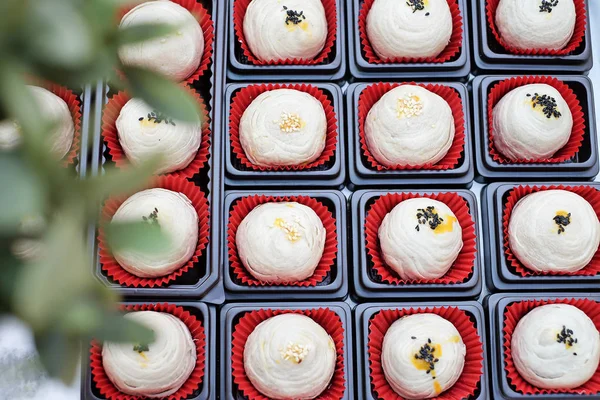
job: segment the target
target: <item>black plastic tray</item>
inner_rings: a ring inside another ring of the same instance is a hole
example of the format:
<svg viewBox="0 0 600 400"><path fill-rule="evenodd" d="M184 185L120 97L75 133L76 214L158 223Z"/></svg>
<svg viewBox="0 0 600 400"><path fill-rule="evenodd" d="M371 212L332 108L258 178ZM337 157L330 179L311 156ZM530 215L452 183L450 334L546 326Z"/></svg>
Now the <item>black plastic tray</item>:
<svg viewBox="0 0 600 400"><path fill-rule="evenodd" d="M580 102L584 113L585 125L584 139L580 150L573 159L563 163L547 164L502 164L493 160L489 153L488 122L487 108L489 92L496 83L512 76L478 76L472 81L473 107L472 115L475 141L475 158L478 175L476 179L481 182L496 180L566 179L581 180L592 180L600 170L600 164L598 158L598 143L593 88L590 79L584 76L559 76L559 79L571 88Z"/></svg>
<svg viewBox="0 0 600 400"><path fill-rule="evenodd" d="M480 295L482 288L480 257L481 248L478 224L477 205L475 195L471 192L466 190L404 191L413 193L426 194L445 192L455 192L466 200L475 223L475 231L477 252L474 263L474 270L472 275L466 282L452 285L434 284L420 284L394 285L376 281L374 274L369 272L371 270L369 257L366 248L364 225L367 209L380 196L390 193L400 193L396 191L373 191L361 190L352 194L351 201L352 228L351 233L353 245L351 265L356 265L353 269L353 283L354 293L358 298L370 301L376 301L402 299L437 299L441 298L448 299L474 299Z"/></svg>
<svg viewBox="0 0 600 400"><path fill-rule="evenodd" d="M233 95L243 88L252 85L248 83L239 83L227 85L225 96L225 102L223 122L225 167L226 171L225 184L229 186L250 187L279 187L294 182L294 186L342 188L346 176L345 167L345 135L342 100L343 96L341 89L338 85L329 83L316 83L310 84L323 91L331 102L337 119L337 143L335 153L331 160L321 166L301 171L256 171L246 167L239 161L233 152L230 139L229 130L230 107Z"/></svg>
<svg viewBox="0 0 600 400"><path fill-rule="evenodd" d="M493 399L529 399L533 400L540 399L600 399L600 395L586 395L564 394L526 395L516 392L508 382L504 367L503 335L504 317L504 311L507 306L515 302L529 300L569 299L573 298L577 299L586 298L600 302L600 295L589 293L546 293L542 295L538 294L514 293L507 293L505 294L496 294L489 296L486 300L484 305L488 311L489 318L488 339L488 345L490 353L491 379L492 383L491 390Z"/></svg>
<svg viewBox="0 0 600 400"><path fill-rule="evenodd" d="M255 303L251 305L239 304L234 303L223 306L220 313L220 323L221 355L220 370L221 374L220 385L220 400L248 400L238 390L233 381L231 360L233 327L246 312L263 309L298 310L328 308L338 314L342 322L345 334L344 347L344 373L346 380L346 391L341 400L352 400L358 398L354 396L354 382L356 378L353 373L353 356L352 348L353 344L352 313L348 304L341 302L319 303L297 302L282 306L278 303Z"/></svg>
<svg viewBox="0 0 600 400"><path fill-rule="evenodd" d="M590 22L589 15L589 6L586 17L587 21L585 37L581 45L570 55L563 56L523 55L517 55L509 53L497 42L488 25L485 7L486 0L475 0L471 11L473 32L471 36L473 41L472 46L474 65L478 70L489 71L536 71L544 73L587 73L593 65Z"/></svg>
<svg viewBox="0 0 600 400"><path fill-rule="evenodd" d="M345 197L339 191L270 191L252 192L230 191L225 194L223 211L222 254L224 269L223 277L225 286L227 300L274 300L280 298L288 300L340 300L348 295L348 272L346 244L346 234L347 230L346 217L347 210ZM330 273L325 278L322 282L315 286L309 287L285 286L281 285L267 286L249 286L242 283L236 278L231 269L228 255L227 230L229 215L234 202L241 198L255 194L271 196L309 196L316 199L327 207L332 214L336 221L336 230L338 245L338 252Z"/></svg>
<svg viewBox="0 0 600 400"><path fill-rule="evenodd" d="M427 83L440 83L457 91L462 101L465 123L465 143L463 155L459 161L459 165L455 169L447 170L392 170L378 171L371 167L361 147L359 132L358 104L360 95L370 84L366 83L353 83L347 88L346 97L346 123L350 140L348 146L348 172L351 188L375 186L380 187L391 186L395 187L404 186L432 186L455 187L470 187L476 174L473 160L470 110L468 90L464 84L451 82L423 82Z"/></svg>
<svg viewBox="0 0 600 400"><path fill-rule="evenodd" d="M480 384L475 396L468 397L468 400L486 400L491 398L488 392L488 360L485 329L485 319L483 307L478 302L472 301L451 303L445 302L431 302L423 303L419 302L405 303L383 303L379 304L368 303L357 306L355 310L355 328L356 342L355 351L357 390L358 398L369 400L379 400L378 396L373 391L370 382L370 369L368 353L368 345L367 340L369 332L369 322L375 314L384 309L401 309L419 307L456 307L464 311L469 314L470 318L474 323L482 342L484 355L483 364L483 373Z"/></svg>
<svg viewBox="0 0 600 400"><path fill-rule="evenodd" d="M216 27L215 32L215 46L209 70L191 87L199 92L207 104L211 121L211 143L209 160L204 167L191 181L202 189L207 197L210 209L210 233L209 242L198 263L189 271L178 278L173 284L154 288L136 288L122 286L108 277L100 267L96 237L96 227L91 226L88 233L89 247L93 249L94 276L102 283L121 295L128 297L146 297L159 298L164 297L184 299L201 298L209 302L222 303L224 299L221 287L215 286L219 280L220 270L219 266L220 198L222 191L221 150L221 129L222 99L224 76L223 55L222 38L223 33L218 27L224 25L224 16L218 0L201 0L202 5L210 12ZM102 108L106 101L110 88L102 82L96 86L96 99L94 111L95 121L89 173L93 176L102 175L104 166L111 160L101 135Z"/></svg>
<svg viewBox="0 0 600 400"><path fill-rule="evenodd" d="M363 53L358 23L359 14L364 0L346 0L348 23L349 67L352 77L359 79L388 79L392 76L396 79L450 79L466 81L470 73L471 66L469 17L468 16L469 0L457 0L463 19L463 39L461 51L457 57L445 63L423 63L369 64Z"/></svg>
<svg viewBox="0 0 600 400"><path fill-rule="evenodd" d="M519 185L539 186L546 185L590 186L600 189L600 183L584 182L555 182L549 183L537 182L535 183L493 183L484 188L482 192L481 201L484 237L488 240L484 240L484 263L486 267L485 275L488 288L492 291L532 291L565 290L576 291L597 290L600 286L600 275L592 276L569 276L535 275L522 277L511 271L507 263L507 259L504 253L504 244L502 226L503 213L505 201L509 191Z"/></svg>
<svg viewBox="0 0 600 400"><path fill-rule="evenodd" d="M315 65L255 65L248 61L236 36L233 20L233 4L235 0L220 0L227 4L228 15L227 19L228 27L225 31L229 35L225 37L227 48L226 54L229 59L227 73L227 77L234 81L274 81L294 79L294 75L302 80L307 76L316 81L342 81L346 73L346 40L345 11L341 4L346 0L336 0L336 6L338 11L337 24L337 36L331 52L328 57L323 63Z"/></svg>
<svg viewBox="0 0 600 400"><path fill-rule="evenodd" d="M214 399L217 394L216 386L217 368L217 354L216 350L217 344L217 314L215 308L200 302L172 302L168 303L182 307L193 315L201 322L205 330L206 340L206 348L204 373L200 389L191 396L186 400L203 400ZM86 400L97 400L106 399L95 386L92 380L92 376L90 364L90 345L84 344L82 348L81 399ZM124 302L120 304L130 305L143 304L157 304L154 302Z"/></svg>

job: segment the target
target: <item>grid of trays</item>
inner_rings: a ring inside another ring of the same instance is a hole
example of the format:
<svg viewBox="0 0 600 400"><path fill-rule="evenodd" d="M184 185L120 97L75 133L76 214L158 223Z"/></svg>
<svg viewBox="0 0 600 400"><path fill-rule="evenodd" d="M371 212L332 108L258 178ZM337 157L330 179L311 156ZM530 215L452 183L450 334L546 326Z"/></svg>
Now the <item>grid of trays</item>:
<svg viewBox="0 0 600 400"><path fill-rule="evenodd" d="M461 50L446 63L371 64L365 51L358 20L366 0L336 0L337 27L333 49L324 62L314 65L254 65L245 55L234 30L233 11L235 0L195 0L209 10L215 25L215 45L209 71L190 87L207 102L210 119L211 139L209 162L191 181L206 195L210 208L210 234L206 251L190 272L167 284L151 287L128 287L115 281L101 268L96 227L89 227L89 242L93 246L94 274L98 280L124 296L124 306L169 303L183 308L202 322L206 336L206 357L203 381L189 399L248 400L232 378L232 343L237 324L244 315L260 310L312 312L325 308L338 316L343 326L344 399L382 399L373 381L369 339L373 320L383 313L435 312L460 314L469 320L481 345L480 376L469 399L575 398L580 396L563 394L526 396L508 381L504 360L504 315L511 304L532 300L567 301L582 299L600 302L600 276L521 275L505 254L505 239L502 226L509 194L518 187L570 187L600 189L594 181L600 167L592 84L586 75L593 65L589 17L584 40L574 52L562 57L512 55L502 48L492 33L486 17L486 0L447 0L459 6L463 30ZM227 239L232 211L238 202L256 196L271 198L306 198L319 202L333 216L337 243L333 262L324 279L315 286L249 285L235 273L235 246ZM367 242L365 220L373 204L387 196L455 196L461 203L472 220L474 258L468 275L454 283L410 283L382 278ZM331 159L317 167L294 171L262 171L249 168L235 155L230 132L231 106L236 95L247 88L265 85L304 85L320 91L329 101L336 119L337 142ZM457 162L451 168L394 170L375 168L360 139L361 124L359 112L362 94L379 84L394 84L408 82L441 87L460 99L459 113L465 135ZM585 123L582 146L574 156L564 162L548 165L499 163L490 155L487 108L490 91L500 81L525 75L556 77L570 88L581 103ZM103 173L104 167L113 163L102 136L101 123L106 102L113 94L110 83L100 82L94 87L85 87L82 94L84 128L89 124L94 135L82 138L79 172L82 177ZM92 378L89 356L82 361L82 399L104 399Z"/></svg>

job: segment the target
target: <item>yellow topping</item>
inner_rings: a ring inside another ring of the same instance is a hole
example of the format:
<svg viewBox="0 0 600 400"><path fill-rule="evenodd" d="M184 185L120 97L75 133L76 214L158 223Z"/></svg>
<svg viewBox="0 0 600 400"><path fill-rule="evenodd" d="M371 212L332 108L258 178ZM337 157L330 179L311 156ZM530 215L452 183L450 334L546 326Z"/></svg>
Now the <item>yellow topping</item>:
<svg viewBox="0 0 600 400"><path fill-rule="evenodd" d="M454 336L452 336L449 340L450 342L455 343L459 343L460 341L460 337L456 335Z"/></svg>
<svg viewBox="0 0 600 400"><path fill-rule="evenodd" d="M289 342L285 349L280 349L281 356L284 360L293 362L297 364L301 363L306 356L307 356L309 351L309 346L305 345Z"/></svg>
<svg viewBox="0 0 600 400"><path fill-rule="evenodd" d="M411 361L413 365L416 369L421 370L427 371L430 370L430 363L423 359L417 359L413 357L412 356ZM436 358L440 358L442 355L442 349L441 344L432 344L433 350L431 354Z"/></svg>
<svg viewBox="0 0 600 400"><path fill-rule="evenodd" d="M397 119L409 118L421 115L423 108L423 103L417 95L410 93L401 98L398 99L397 108Z"/></svg>
<svg viewBox="0 0 600 400"><path fill-rule="evenodd" d="M443 222L437 226L434 230L434 233L439 234L452 232L453 230L453 226L457 219L456 217L450 215L446 215L443 219Z"/></svg>
<svg viewBox="0 0 600 400"><path fill-rule="evenodd" d="M299 28L304 31L310 33L310 26L308 22L306 21L304 21L298 24L291 24L286 25L286 27L289 32L293 32L298 28Z"/></svg>
<svg viewBox="0 0 600 400"><path fill-rule="evenodd" d="M556 215L560 216L567 217L568 213L569 214L568 212L563 210L560 210L556 212Z"/></svg>
<svg viewBox="0 0 600 400"><path fill-rule="evenodd" d="M433 384L434 389L436 394L440 394L443 390L441 386L438 381L435 381Z"/></svg>
<svg viewBox="0 0 600 400"><path fill-rule="evenodd" d="M279 121L278 120L280 130L285 133L299 132L303 128L305 124L298 114L294 113L289 113L283 112Z"/></svg>
<svg viewBox="0 0 600 400"><path fill-rule="evenodd" d="M301 237L299 230L298 224L296 223L293 224L289 223L282 218L276 218L274 222L274 226L279 228L283 230L286 234L289 241L294 242L298 241Z"/></svg>

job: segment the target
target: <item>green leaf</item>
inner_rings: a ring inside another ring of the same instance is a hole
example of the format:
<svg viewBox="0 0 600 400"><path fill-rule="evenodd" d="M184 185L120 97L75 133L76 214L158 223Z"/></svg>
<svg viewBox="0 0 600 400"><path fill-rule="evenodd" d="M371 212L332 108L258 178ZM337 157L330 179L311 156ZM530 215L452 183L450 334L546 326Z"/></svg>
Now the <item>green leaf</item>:
<svg viewBox="0 0 600 400"><path fill-rule="evenodd" d="M176 30L176 26L165 24L141 24L139 25L135 25L120 29L117 35L117 45L124 45L142 42L168 35Z"/></svg>
<svg viewBox="0 0 600 400"><path fill-rule="evenodd" d="M42 364L51 377L59 379L66 385L72 385L80 358L80 342L76 338L70 337L56 330L52 330L43 334L35 334L35 342L40 358Z"/></svg>
<svg viewBox="0 0 600 400"><path fill-rule="evenodd" d="M105 230L107 242L109 247L113 252L122 251L156 254L163 252L169 249L170 245L170 238L161 230L159 225L141 221L139 222L112 222L105 225Z"/></svg>
<svg viewBox="0 0 600 400"><path fill-rule="evenodd" d="M95 330L93 334L94 338L100 341L139 343L147 343L151 344L155 339L154 332L142 325L124 317L122 313L108 313L103 316L103 322L102 326Z"/></svg>
<svg viewBox="0 0 600 400"><path fill-rule="evenodd" d="M191 94L184 90L184 87L173 82L167 78L159 74L149 70L135 67L123 67L128 82L129 88L133 96L143 99L145 102L159 111L177 120L196 123L200 121L200 112L198 103Z"/></svg>

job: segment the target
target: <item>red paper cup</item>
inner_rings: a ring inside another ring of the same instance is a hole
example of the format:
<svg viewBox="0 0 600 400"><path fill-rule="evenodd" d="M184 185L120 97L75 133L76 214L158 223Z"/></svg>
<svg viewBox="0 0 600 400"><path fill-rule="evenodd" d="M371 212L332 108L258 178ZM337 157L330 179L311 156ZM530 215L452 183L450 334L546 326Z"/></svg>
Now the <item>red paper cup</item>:
<svg viewBox="0 0 600 400"><path fill-rule="evenodd" d="M447 170L456 168L464 151L465 141L465 119L462 100L457 92L451 87L439 84L420 84L413 82L405 83L378 83L367 86L360 95L358 104L359 126L359 133L362 152L366 157L371 166L379 171L386 170ZM414 166L406 165L398 165L391 167L387 167L380 163L374 158L369 149L366 141L365 128L365 122L368 114L372 107L387 93L393 89L406 84L416 85L426 89L440 96L447 102L451 109L453 115L455 127L455 135L451 146L444 158L435 164L430 164Z"/></svg>
<svg viewBox="0 0 600 400"><path fill-rule="evenodd" d="M336 222L331 213L326 206L313 198L304 196L295 196L279 197L254 195L242 198L234 204L230 213L227 232L228 250L230 267L235 275L244 285L253 286L298 286L302 287L315 286L324 280L334 264L336 257L338 244L336 232ZM278 284L263 282L253 277L245 267L239 258L236 243L236 236L239 226L245 217L258 205L273 202L287 202L289 201L297 202L311 208L317 214L326 230L326 236L323 254L319 263L313 275L305 280Z"/></svg>
<svg viewBox="0 0 600 400"><path fill-rule="evenodd" d="M370 372L370 383L373 390L380 399L391 400L404 400L392 388L386 379L383 370L381 357L384 337L391 325L402 317L416 314L433 313L451 322L459 332L466 347L465 363L462 374L456 383L448 390L442 393L434 399L441 400L468 399L475 395L478 385L483 377L483 349L482 340L468 314L464 311L456 307L426 307L428 308L392 309L382 310L373 316L369 322L368 346L368 352Z"/></svg>
<svg viewBox="0 0 600 400"><path fill-rule="evenodd" d="M594 276L600 274L600 250L597 250L594 256L588 265L582 269L573 273L552 271L544 272L533 271L524 266L512 251L509 245L509 241L508 228L513 209L519 200L532 193L548 190L567 190L580 196L590 203L598 218L600 218L600 193L593 186L573 186L553 185L551 186L517 186L510 191L504 207L502 224L503 222L504 252L508 260L508 264L519 275L523 277L528 276L560 275L575 276Z"/></svg>
<svg viewBox="0 0 600 400"><path fill-rule="evenodd" d="M127 168L130 164L120 142L116 122L124 105L131 99L131 96L125 92L119 92L109 100L104 110L102 121L102 136L107 145L109 153L118 168ZM203 100L197 92L186 86L185 90L189 92L197 101L201 110L202 122L201 130L202 134L200 146L196 155L186 167L168 174L167 175L178 177L191 178L203 168L208 159L210 146L210 117Z"/></svg>
<svg viewBox="0 0 600 400"><path fill-rule="evenodd" d="M366 250L373 269L383 282L396 285L417 284L454 284L466 282L473 273L476 254L475 225L466 200L455 193L422 194L406 193L390 193L380 197L375 201L367 212L365 220ZM462 230L463 247L453 265L443 277L431 280L402 280L385 262L380 246L378 234L379 228L385 217L394 207L403 201L414 198L428 198L445 203L455 215Z"/></svg>
<svg viewBox="0 0 600 400"><path fill-rule="evenodd" d="M327 308L305 310L282 310L262 309L246 313L233 328L232 356L231 354L233 380L242 394L249 400L270 400L253 387L244 370L243 353L248 337L260 323L274 316L289 313L301 314L309 317L321 326L331 337L335 344L337 356L335 370L329 387L315 399L320 400L341 400L344 396L346 381L344 374L344 328L340 317L333 311Z"/></svg>
<svg viewBox="0 0 600 400"><path fill-rule="evenodd" d="M509 53L521 55L531 55L562 56L570 54L577 49L584 39L586 27L586 11L585 0L574 0L576 12L576 21L573 36L565 48L559 50L547 49L519 49L509 45L502 39L496 26L495 17L497 8L499 4L500 0L486 0L486 12L488 24L497 42Z"/></svg>
<svg viewBox="0 0 600 400"><path fill-rule="evenodd" d="M596 395L600 393L600 366L596 371L593 377L587 382L578 388L572 389L542 389L535 387L521 377L517 371L514 362L511 351L511 346L512 336L518 322L530 311L539 306L550 304L568 304L577 307L587 315L593 322L596 328L600 330L600 307L598 302L587 299L555 299L551 300L532 300L520 301L509 304L504 311L504 322L503 331L504 339L505 371L509 382L517 392L527 395L539 395L568 393L582 395Z"/></svg>
<svg viewBox="0 0 600 400"><path fill-rule="evenodd" d="M413 63L444 63L450 61L460 53L463 39L463 21L460 9L457 0L447 0L450 10L452 18L453 30L448 44L444 50L436 57L413 58L408 57L404 57L387 60L380 59L371 45L367 35L367 16L375 0L364 0L362 7L359 14L358 25L362 47L362 51L367 61L371 64L394 64L398 63L402 64Z"/></svg>
<svg viewBox="0 0 600 400"><path fill-rule="evenodd" d="M121 285L128 287L148 287L153 288L167 285L191 269L201 256L209 240L209 209L206 197L194 184L180 177L162 176L156 178L145 188L161 188L182 193L190 200L198 215L198 241L195 253L189 261L182 267L166 276L154 278L143 278L135 276L122 268L113 256L107 244L104 229L99 227L99 250L101 266L108 276ZM122 196L109 198L105 203L102 212L103 219L110 221L122 203L131 196Z"/></svg>
<svg viewBox="0 0 600 400"><path fill-rule="evenodd" d="M323 92L322 90L314 86L305 84L262 84L258 85L250 85L242 89L233 96L230 111L229 126L231 146L235 155L242 164L247 168L256 171L296 171L314 168L322 165L328 162L334 155L337 143L337 120L335 112L331 102ZM291 89L303 92L308 94L320 101L325 112L327 123L327 128L325 148L317 160L307 164L290 166L276 166L266 167L253 164L247 157L240 140L239 133L240 122L244 112L253 101L262 93L277 89Z"/></svg>
<svg viewBox="0 0 600 400"><path fill-rule="evenodd" d="M526 76L509 78L499 82L493 86L488 96L488 127L489 151L494 161L504 164L511 163L520 163L524 164L541 163L559 163L567 161L576 155L582 143L585 130L585 120L583 111L579 101L570 87L563 82L555 78L544 76ZM551 157L546 159L512 161L497 151L494 145L493 124L493 109L500 100L503 97L512 90L528 84L547 84L557 89L568 105L573 117L573 126L571 135L569 141Z"/></svg>
<svg viewBox="0 0 600 400"><path fill-rule="evenodd" d="M200 64L197 70L190 76L184 80L186 83L191 84L198 80L203 75L210 65L213 52L214 32L214 24L209 13L200 3L195 0L169 0L188 10L198 22L203 32L204 44L204 49ZM123 16L136 6L135 4L121 9L118 15L118 21L119 23ZM123 78L123 74L119 72L120 77Z"/></svg>
<svg viewBox="0 0 600 400"><path fill-rule="evenodd" d="M196 346L196 365L189 378L177 392L166 398L170 400L182 400L188 398L199 388L202 383L205 366L206 345L204 328L201 321L198 321L193 315L186 311L181 307L166 303L158 304L128 305L121 305L121 311L131 312L136 311L153 311L167 313L171 314L180 319L186 326L190 332ZM113 400L133 400L140 399L140 397L123 394L115 387L108 377L104 369L102 361L102 345L94 341L92 344L90 352L90 360L93 382L100 392L106 399Z"/></svg>
<svg viewBox="0 0 600 400"><path fill-rule="evenodd" d="M247 8L252 0L233 0L233 19L236 38L240 44L244 55L252 65L315 65L324 63L332 51L337 35L337 19L338 15L335 0L322 0L328 27L328 33L324 47L320 54L313 60L292 59L265 61L260 60L253 55L246 41L243 30L243 23Z"/></svg>

